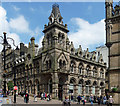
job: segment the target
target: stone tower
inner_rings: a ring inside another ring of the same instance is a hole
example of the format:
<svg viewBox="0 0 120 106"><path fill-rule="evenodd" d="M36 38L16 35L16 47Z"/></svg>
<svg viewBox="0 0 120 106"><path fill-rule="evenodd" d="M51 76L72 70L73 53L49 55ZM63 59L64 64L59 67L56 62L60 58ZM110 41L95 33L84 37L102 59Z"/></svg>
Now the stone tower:
<svg viewBox="0 0 120 106"><path fill-rule="evenodd" d="M51 78L50 82L52 83L52 91L48 91L51 92L52 92L52 97L54 98L58 98L59 95L58 94L62 88L62 86L60 86L60 80L58 79L65 77L67 78L68 77L67 74L66 74L69 69L69 63L70 59L69 52L69 40L67 36L67 34L69 31L66 24L64 26L62 19L63 19L60 12L58 4L54 4L52 7L52 11L50 17L49 15L49 20L48 25L45 25L43 30L44 36L42 43L42 71L48 73L52 74L47 77ZM64 75L65 76L61 76L60 67L60 63L63 68L65 64Z"/></svg>
<svg viewBox="0 0 120 106"><path fill-rule="evenodd" d="M120 104L120 5L116 5L113 9L113 1L111 0L106 0L105 4L106 6L106 21L105 19L106 25L106 44L109 50L109 61L108 78L108 87L110 95L112 95L114 97L115 103Z"/></svg>

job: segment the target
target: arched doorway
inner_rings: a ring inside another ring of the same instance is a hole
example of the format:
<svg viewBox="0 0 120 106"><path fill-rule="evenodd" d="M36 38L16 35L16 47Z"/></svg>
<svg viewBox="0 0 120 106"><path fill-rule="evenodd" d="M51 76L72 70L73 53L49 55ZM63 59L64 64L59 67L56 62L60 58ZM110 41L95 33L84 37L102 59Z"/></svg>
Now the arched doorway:
<svg viewBox="0 0 120 106"><path fill-rule="evenodd" d="M59 100L62 100L63 96L63 85L64 83L63 78L59 78L58 91L58 96Z"/></svg>

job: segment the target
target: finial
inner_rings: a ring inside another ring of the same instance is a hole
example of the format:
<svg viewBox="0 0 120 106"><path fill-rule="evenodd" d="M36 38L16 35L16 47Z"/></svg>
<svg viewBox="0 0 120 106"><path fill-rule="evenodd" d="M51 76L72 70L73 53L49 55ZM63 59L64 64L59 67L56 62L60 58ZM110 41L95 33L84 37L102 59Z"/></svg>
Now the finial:
<svg viewBox="0 0 120 106"><path fill-rule="evenodd" d="M52 5L52 8L57 8L55 7L59 8L59 5L56 3Z"/></svg>

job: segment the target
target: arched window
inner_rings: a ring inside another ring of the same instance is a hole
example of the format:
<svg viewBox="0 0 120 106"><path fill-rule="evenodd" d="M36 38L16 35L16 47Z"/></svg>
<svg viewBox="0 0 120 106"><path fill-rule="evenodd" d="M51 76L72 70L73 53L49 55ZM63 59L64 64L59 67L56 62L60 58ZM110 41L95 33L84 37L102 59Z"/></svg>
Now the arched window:
<svg viewBox="0 0 120 106"><path fill-rule="evenodd" d="M63 62L63 67L67 66L66 65L65 59Z"/></svg>
<svg viewBox="0 0 120 106"><path fill-rule="evenodd" d="M49 60L49 68L51 68L51 60Z"/></svg>
<svg viewBox="0 0 120 106"><path fill-rule="evenodd" d="M62 60L60 58L59 63L59 68L62 68Z"/></svg>
<svg viewBox="0 0 120 106"><path fill-rule="evenodd" d="M78 71L81 75L82 73L83 64L80 63L78 67Z"/></svg>
<svg viewBox="0 0 120 106"><path fill-rule="evenodd" d="M74 51L72 47L71 50L71 54L74 54Z"/></svg>

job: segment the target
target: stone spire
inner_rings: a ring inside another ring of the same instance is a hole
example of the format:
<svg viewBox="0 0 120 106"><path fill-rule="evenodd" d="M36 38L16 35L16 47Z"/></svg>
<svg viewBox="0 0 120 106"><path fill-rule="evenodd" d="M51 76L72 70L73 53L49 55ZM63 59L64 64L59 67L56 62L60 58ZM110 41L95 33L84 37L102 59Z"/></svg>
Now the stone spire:
<svg viewBox="0 0 120 106"><path fill-rule="evenodd" d="M61 24L63 24L62 18L63 20L63 18L60 13L59 6L59 5L55 3L54 5L53 3L51 15L49 17L49 24L51 24L56 21Z"/></svg>

